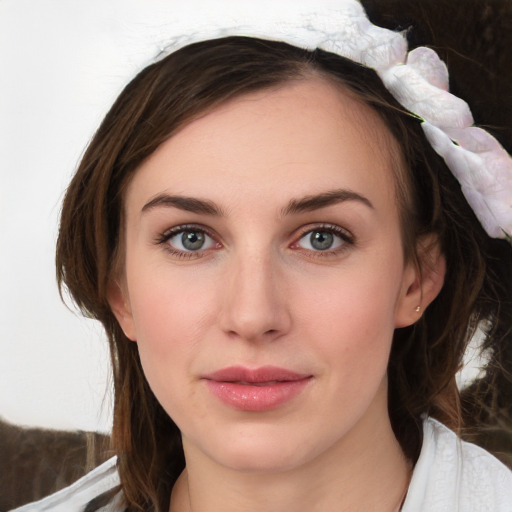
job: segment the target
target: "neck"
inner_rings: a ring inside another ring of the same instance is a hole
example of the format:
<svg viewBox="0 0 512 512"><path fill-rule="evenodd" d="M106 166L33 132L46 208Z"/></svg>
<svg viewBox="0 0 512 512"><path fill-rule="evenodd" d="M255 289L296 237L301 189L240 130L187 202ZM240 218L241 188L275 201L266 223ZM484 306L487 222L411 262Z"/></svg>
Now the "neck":
<svg viewBox="0 0 512 512"><path fill-rule="evenodd" d="M365 418L337 444L308 462L286 471L272 472L241 472L222 466L194 451L184 439L187 467L175 485L171 499L170 512L260 512L265 509L274 512L318 512L328 510L336 510L342 512L361 512L369 510L376 512L398 512L410 479L411 465L406 459L392 431L389 420L377 423L370 418Z"/></svg>

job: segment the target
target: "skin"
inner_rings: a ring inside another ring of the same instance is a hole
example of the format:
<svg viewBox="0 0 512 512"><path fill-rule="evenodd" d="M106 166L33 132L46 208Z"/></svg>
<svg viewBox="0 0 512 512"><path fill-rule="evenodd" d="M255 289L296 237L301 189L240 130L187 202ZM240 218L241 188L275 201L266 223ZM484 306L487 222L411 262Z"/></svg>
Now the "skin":
<svg viewBox="0 0 512 512"><path fill-rule="evenodd" d="M137 342L144 371L152 390L182 432L187 467L174 488L170 511L210 512L215 511L397 511L410 476L410 466L393 434L387 410L387 366L394 328L414 323L419 317L416 306L426 307L442 286L443 263L440 257L424 271L421 282L415 266L404 263L394 185L396 144L374 111L319 77L294 81L280 87L236 98L189 124L161 146L138 170L126 192L125 266L123 274L110 285L109 301L127 337ZM236 410L212 395L202 376L233 364L253 368L271 364L313 376L300 394L275 410L259 412ZM209 233L202 250L186 252L177 234L164 242L168 229L191 224ZM362 199L347 199L306 211L296 211L289 205L306 197L342 190L358 194ZM220 213L186 211L161 199L163 194L206 200ZM321 251L311 245L310 233L334 228L340 228L343 236L333 235L333 250Z"/></svg>

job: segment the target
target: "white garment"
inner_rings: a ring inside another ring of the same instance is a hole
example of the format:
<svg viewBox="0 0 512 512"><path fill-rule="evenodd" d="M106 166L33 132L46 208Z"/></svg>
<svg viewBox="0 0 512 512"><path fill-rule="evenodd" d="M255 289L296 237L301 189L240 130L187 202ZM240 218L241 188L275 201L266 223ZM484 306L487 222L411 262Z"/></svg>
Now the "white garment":
<svg viewBox="0 0 512 512"><path fill-rule="evenodd" d="M512 472L504 465L490 454L478 446L462 441L450 430L436 420L430 418L424 421L424 438L421 453L414 470L402 512L512 512ZM112 458L81 479L71 486L38 502L18 508L15 512L83 512L84 508L90 500L119 485L119 477L116 470L116 459ZM97 512L122 512L119 493L111 504Z"/></svg>
<svg viewBox="0 0 512 512"><path fill-rule="evenodd" d="M10 512L83 512L88 503L95 498L120 485L119 477L116 466L117 458L113 457L71 485L41 500L21 507L13 510ZM99 512L123 512L123 509L113 503L106 507L97 511Z"/></svg>
<svg viewBox="0 0 512 512"><path fill-rule="evenodd" d="M452 431L434 419L429 418L424 423L424 439L420 456L415 466L407 495L402 512L512 512L512 471L485 450L473 444L461 441Z"/></svg>

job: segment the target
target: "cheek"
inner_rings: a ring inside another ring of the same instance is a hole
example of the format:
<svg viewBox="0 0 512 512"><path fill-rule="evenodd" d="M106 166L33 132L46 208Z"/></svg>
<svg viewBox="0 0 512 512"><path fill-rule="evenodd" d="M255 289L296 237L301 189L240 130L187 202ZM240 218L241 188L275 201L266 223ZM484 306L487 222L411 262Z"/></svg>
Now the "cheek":
<svg viewBox="0 0 512 512"><path fill-rule="evenodd" d="M331 276L323 281L323 286L305 287L309 290L317 290L313 293L302 291L297 294L302 305L300 319L302 330L306 332L309 339L316 339L318 344L338 369L342 368L340 374L365 375L374 372L381 375L387 365L394 329L395 305L399 290L398 285L401 266L390 261L385 272L380 271L383 267L379 265L369 265L359 266L352 271L347 268L337 276Z"/></svg>
<svg viewBox="0 0 512 512"><path fill-rule="evenodd" d="M211 303L205 290L198 294L199 287L163 273L151 272L149 275L133 282L131 291L133 299L132 303L138 350L143 370L149 385L157 399L169 415L181 427L187 425L191 404L194 404L194 414L199 417L204 414L194 395L194 363L207 335L205 312L211 310L206 303Z"/></svg>
<svg viewBox="0 0 512 512"><path fill-rule="evenodd" d="M162 264L136 266L134 261L135 272L128 273L128 291L138 337L144 340L149 339L153 342L159 342L153 335L158 332L165 338L174 335L183 335L183 330L193 335L200 325L204 323L204 313L208 310L207 304L214 303L213 291L211 283L189 269L173 271L172 267Z"/></svg>
<svg viewBox="0 0 512 512"><path fill-rule="evenodd" d="M132 273L132 280L128 282L131 305L139 352L146 376L150 384L167 381L173 376L184 372L190 367L190 363L199 348L214 314L215 301L212 290L204 281L182 273L172 273L166 268L153 267L144 272Z"/></svg>

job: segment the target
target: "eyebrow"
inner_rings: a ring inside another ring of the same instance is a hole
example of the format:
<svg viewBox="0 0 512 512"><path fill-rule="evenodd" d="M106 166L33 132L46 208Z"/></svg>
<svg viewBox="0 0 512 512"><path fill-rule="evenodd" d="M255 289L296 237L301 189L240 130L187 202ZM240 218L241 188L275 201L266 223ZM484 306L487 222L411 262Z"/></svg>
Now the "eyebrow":
<svg viewBox="0 0 512 512"><path fill-rule="evenodd" d="M362 203L371 209L375 208L369 199L353 191L344 189L338 189L314 195L310 195L299 199L292 199L281 211L281 215L284 216L312 211L343 202L350 201L356 201ZM184 196L164 194L159 194L144 205L141 212L144 213L158 207L171 207L194 213L220 217L224 215L223 211L214 202L207 200Z"/></svg>
<svg viewBox="0 0 512 512"><path fill-rule="evenodd" d="M361 203L373 210L375 209L373 205L369 199L353 191L345 189L338 189L314 195L307 196L303 198L291 200L289 203L281 212L282 216L312 211L343 202L350 201L356 201Z"/></svg>
<svg viewBox="0 0 512 512"><path fill-rule="evenodd" d="M214 216L223 216L222 210L216 205L212 201L183 196L163 194L159 194L143 206L141 213L146 212L157 207L172 207L186 211L200 214L204 214Z"/></svg>

